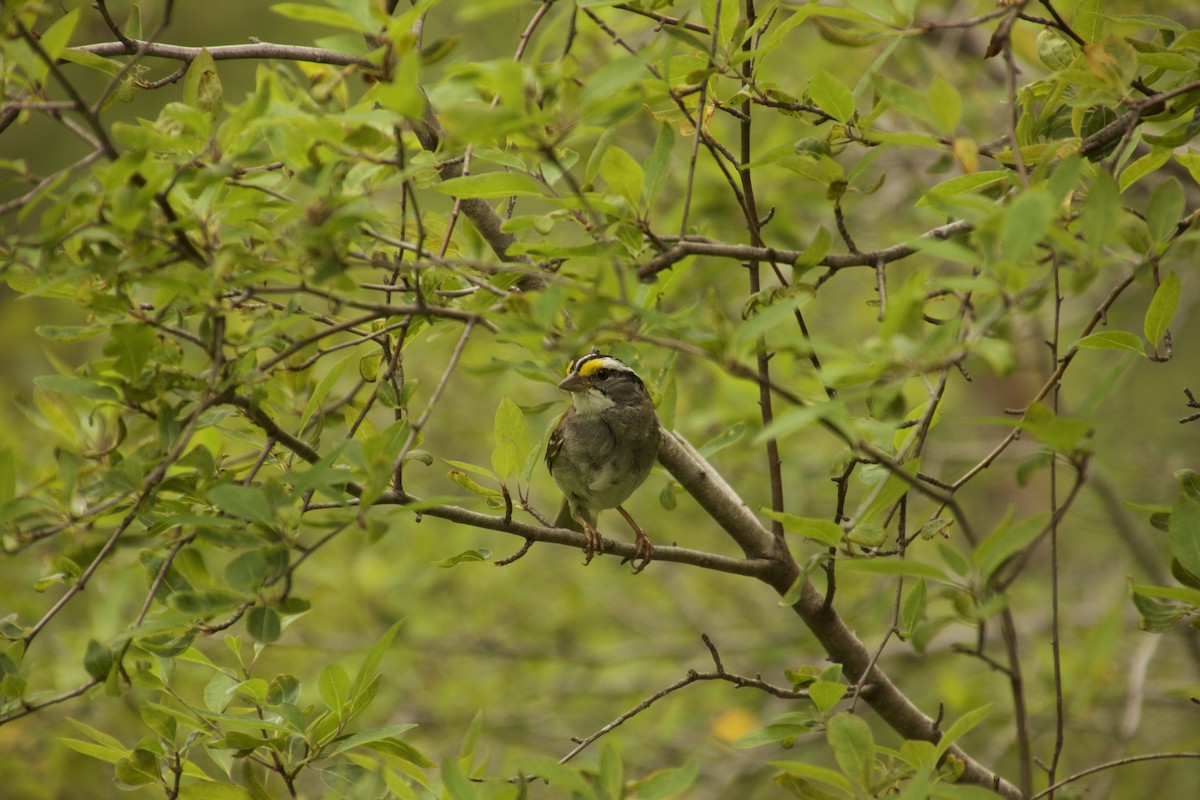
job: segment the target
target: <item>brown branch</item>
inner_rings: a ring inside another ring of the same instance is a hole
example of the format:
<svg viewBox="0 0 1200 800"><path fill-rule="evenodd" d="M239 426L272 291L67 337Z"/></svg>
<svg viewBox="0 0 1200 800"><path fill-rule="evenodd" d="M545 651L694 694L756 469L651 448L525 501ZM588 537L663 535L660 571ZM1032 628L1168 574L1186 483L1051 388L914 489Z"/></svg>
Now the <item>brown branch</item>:
<svg viewBox="0 0 1200 800"><path fill-rule="evenodd" d="M612 7L652 19L659 23L659 27L664 25L682 28L705 35L709 35L709 29L704 25L668 16L634 7L627 3L617 3Z"/></svg>
<svg viewBox="0 0 1200 800"><path fill-rule="evenodd" d="M1139 762L1168 759L1200 759L1200 752L1164 752L1126 757L1091 767L1068 777L1032 796L1029 800L1038 800L1065 786L1078 781L1090 775L1103 771Z"/></svg>
<svg viewBox="0 0 1200 800"><path fill-rule="evenodd" d="M79 46L70 50L106 57L111 57L127 55L144 55L189 63L206 50L215 61L227 60L268 59L297 61L340 66L356 66L374 70L379 66L364 57L314 47L274 44L262 42L240 45L221 45L210 47L191 47L140 40L130 40L126 43L118 41Z"/></svg>
<svg viewBox="0 0 1200 800"><path fill-rule="evenodd" d="M442 504L430 507L422 506L419 498L404 492L388 491L376 503L380 505L417 505L416 513L482 529L506 533L539 542L569 546L583 550L586 546L586 538L583 533L564 528L548 528L495 515L477 512L458 506ZM739 558L673 546L656 545L654 549L654 561L679 563L732 574L761 577L773 566L769 560L762 558ZM603 552L631 560L637 557L634 543L604 539Z"/></svg>
<svg viewBox="0 0 1200 800"><path fill-rule="evenodd" d="M935 720L922 712L890 679L878 666L871 666L872 654L811 583L806 581L800 588L800 599L792 607L820 642L832 661L842 664L847 680L855 684L865 676L863 698L893 730L906 738L937 742L941 735ZM787 551L779 549L773 536L761 524L741 499L697 452L678 437L667 436L659 455L659 461L748 554L759 553L767 555L767 567L759 577L782 596L790 594L801 573L800 567ZM1013 800L1022 796L1017 788L976 760L955 744L947 751L963 762L962 781L992 789Z"/></svg>
<svg viewBox="0 0 1200 800"><path fill-rule="evenodd" d="M93 687L100 684L100 680L93 678L76 687L60 694L37 702L31 703L22 702L20 708L0 717L0 726L38 711L44 708L61 703L79 696L83 694Z"/></svg>
<svg viewBox="0 0 1200 800"><path fill-rule="evenodd" d="M732 244L696 237L660 237L672 246L638 268L637 275L643 281L669 268L679 261L691 255L701 255L747 261L760 261L791 264L803 255L803 251L779 248ZM906 242L878 250L828 255L818 263L834 271L850 267L874 267L879 263L889 263L906 258L918 252L919 248ZM916 239L942 240L973 230L973 226L968 222L960 220L928 230Z"/></svg>
<svg viewBox="0 0 1200 800"><path fill-rule="evenodd" d="M1015 426L996 447L952 484L952 490L956 491L980 472L989 467L1019 436L1020 426ZM1022 420L1031 408L1047 396L1061 380L1066 370L1080 351L1078 346L1073 345L1062 358L1053 373L1029 401L1021 413ZM1114 287L1094 312L1077 337L1083 338L1105 319L1108 310L1121 294L1134 282L1136 273L1132 270L1129 275Z"/></svg>

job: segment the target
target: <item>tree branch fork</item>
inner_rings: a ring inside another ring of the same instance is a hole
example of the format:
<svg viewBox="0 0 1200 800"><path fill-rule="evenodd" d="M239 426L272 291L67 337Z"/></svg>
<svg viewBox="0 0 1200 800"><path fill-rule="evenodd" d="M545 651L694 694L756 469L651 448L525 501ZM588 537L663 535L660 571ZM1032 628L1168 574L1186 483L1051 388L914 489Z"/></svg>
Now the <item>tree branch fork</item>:
<svg viewBox="0 0 1200 800"><path fill-rule="evenodd" d="M680 434L666 433L659 454L659 463L676 479L710 517L739 545L746 557L738 558L673 546L655 547L655 561L678 563L760 579L782 596L793 590L802 570L786 546L768 530L724 478ZM936 742L942 737L938 722L915 706L878 666L871 652L810 581L803 582L799 600L791 608L813 632L832 662L841 664L848 682L862 687L861 696L891 728L906 738ZM520 522L507 515L486 514L451 505L419 506L417 513L469 526L511 534L532 541L584 548L585 536L570 530ZM1008 798L1020 798L1019 790L954 744L947 751L963 763L963 781L991 788ZM386 492L376 503L406 505L420 504L419 498L404 492ZM606 541L606 552L630 559L635 555L633 543ZM685 678L662 694L670 693L697 680ZM637 706L628 716L645 709Z"/></svg>

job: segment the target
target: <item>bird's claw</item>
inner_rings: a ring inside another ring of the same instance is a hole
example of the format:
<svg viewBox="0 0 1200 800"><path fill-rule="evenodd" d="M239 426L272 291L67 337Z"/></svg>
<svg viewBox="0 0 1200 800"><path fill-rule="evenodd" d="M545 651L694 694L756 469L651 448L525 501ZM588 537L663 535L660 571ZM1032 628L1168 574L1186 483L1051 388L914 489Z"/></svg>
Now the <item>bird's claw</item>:
<svg viewBox="0 0 1200 800"><path fill-rule="evenodd" d="M632 563L633 567L633 574L638 574L650 563L653 558L654 547L645 534L639 530L636 535L635 548L633 555L623 560L621 564L628 563Z"/></svg>
<svg viewBox="0 0 1200 800"><path fill-rule="evenodd" d="M604 553L604 540L596 529L589 525L584 526L585 544L585 558L584 565L588 565L595 555Z"/></svg>

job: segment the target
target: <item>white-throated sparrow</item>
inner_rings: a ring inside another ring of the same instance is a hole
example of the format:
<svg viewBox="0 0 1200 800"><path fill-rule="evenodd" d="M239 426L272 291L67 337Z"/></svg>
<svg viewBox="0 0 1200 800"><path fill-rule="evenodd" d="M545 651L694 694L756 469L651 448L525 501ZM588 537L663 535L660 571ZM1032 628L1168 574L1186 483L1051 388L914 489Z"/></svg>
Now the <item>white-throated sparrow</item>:
<svg viewBox="0 0 1200 800"><path fill-rule="evenodd" d="M636 532L634 571L639 573L653 558L653 547L646 535L621 505L647 477L656 459L660 443L659 423L649 394L639 376L624 362L595 350L570 362L566 377L557 386L572 393L572 406L562 415L550 437L546 454L546 465L565 498L554 525L582 529L587 539L585 564L603 550L603 541L595 526L599 511L615 507Z"/></svg>

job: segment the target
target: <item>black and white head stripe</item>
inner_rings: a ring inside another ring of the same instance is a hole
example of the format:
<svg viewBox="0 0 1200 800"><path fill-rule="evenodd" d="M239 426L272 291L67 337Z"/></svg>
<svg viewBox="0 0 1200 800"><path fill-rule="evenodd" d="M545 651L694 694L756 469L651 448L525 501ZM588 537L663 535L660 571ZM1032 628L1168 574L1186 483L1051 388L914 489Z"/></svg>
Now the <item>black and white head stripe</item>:
<svg viewBox="0 0 1200 800"><path fill-rule="evenodd" d="M568 376L577 374L582 377L592 375L604 369L636 375L631 368L623 362L611 356L593 352L575 359L568 365L567 372Z"/></svg>

